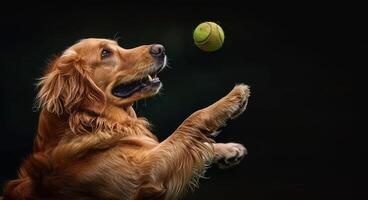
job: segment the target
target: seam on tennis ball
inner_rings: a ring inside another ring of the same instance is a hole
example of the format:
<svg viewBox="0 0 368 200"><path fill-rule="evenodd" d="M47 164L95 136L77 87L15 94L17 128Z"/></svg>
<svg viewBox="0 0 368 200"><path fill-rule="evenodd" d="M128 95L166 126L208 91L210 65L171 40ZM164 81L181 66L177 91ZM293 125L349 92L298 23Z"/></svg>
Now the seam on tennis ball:
<svg viewBox="0 0 368 200"><path fill-rule="evenodd" d="M221 33L220 32L221 30L218 24L217 26L216 26L219 38L219 39L221 43L220 48L223 44L224 40L225 39L221 37Z"/></svg>
<svg viewBox="0 0 368 200"><path fill-rule="evenodd" d="M195 43L199 45L201 45L205 44L208 40L208 39L212 34L212 27L210 23L209 22L205 22L205 24L209 25L210 29L210 31L206 38L200 41L195 40Z"/></svg>

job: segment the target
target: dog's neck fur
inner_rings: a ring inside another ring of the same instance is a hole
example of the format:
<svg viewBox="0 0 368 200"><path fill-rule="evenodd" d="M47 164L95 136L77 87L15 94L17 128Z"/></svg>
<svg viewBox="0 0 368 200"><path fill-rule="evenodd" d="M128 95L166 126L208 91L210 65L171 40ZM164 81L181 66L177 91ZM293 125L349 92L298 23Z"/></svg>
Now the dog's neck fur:
<svg viewBox="0 0 368 200"><path fill-rule="evenodd" d="M127 136L136 135L145 135L157 141L157 138L149 130L149 123L143 118L137 118L136 114L132 106L121 107L109 105L104 109L103 113L98 115L84 111L81 111L70 114L65 113L61 115L54 114L48 111L44 108L40 113L38 127L37 135L35 139L33 148L34 152L45 151L56 146L60 140L66 133L79 134L89 134L98 131L106 131L112 134L123 134ZM92 125L90 127L85 127L84 124ZM80 126L73 127L73 124L77 124ZM76 119L80 121L75 123Z"/></svg>
<svg viewBox="0 0 368 200"><path fill-rule="evenodd" d="M105 117L111 120L112 121L121 122L126 120L130 118L131 119L137 119L136 113L131 105L127 106L118 107L118 106L107 105L104 110L103 115Z"/></svg>

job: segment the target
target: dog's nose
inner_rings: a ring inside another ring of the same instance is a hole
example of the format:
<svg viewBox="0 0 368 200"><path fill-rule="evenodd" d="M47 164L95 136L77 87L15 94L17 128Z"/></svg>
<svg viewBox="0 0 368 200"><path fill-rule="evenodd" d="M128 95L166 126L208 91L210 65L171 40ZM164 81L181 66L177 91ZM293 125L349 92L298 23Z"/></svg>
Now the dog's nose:
<svg viewBox="0 0 368 200"><path fill-rule="evenodd" d="M150 53L153 57L162 58L165 56L165 49L163 45L159 44L155 44L151 46L149 51Z"/></svg>

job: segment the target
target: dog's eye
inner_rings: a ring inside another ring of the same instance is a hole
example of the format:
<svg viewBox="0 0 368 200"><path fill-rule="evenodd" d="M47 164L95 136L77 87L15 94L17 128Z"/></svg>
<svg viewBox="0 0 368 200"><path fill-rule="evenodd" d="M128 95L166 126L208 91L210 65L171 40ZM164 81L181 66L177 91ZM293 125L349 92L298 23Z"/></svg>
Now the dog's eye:
<svg viewBox="0 0 368 200"><path fill-rule="evenodd" d="M103 58L107 58L108 57L112 54L111 50L107 49L103 49L101 53L101 57Z"/></svg>

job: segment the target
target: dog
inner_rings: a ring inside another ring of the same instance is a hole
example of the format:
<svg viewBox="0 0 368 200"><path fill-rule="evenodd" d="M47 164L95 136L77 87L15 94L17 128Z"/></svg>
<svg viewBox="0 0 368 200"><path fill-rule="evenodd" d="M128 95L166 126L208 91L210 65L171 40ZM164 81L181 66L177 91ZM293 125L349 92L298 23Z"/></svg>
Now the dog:
<svg viewBox="0 0 368 200"><path fill-rule="evenodd" d="M39 123L32 154L25 159L20 168L17 179L7 182L4 188L3 200L97 200L106 200L181 199L189 187L195 187L208 166L216 162L222 169L238 164L248 152L243 145L235 143L215 143L213 137L228 120L237 117L245 110L250 94L249 86L242 84L236 85L226 96L209 106L193 113L165 140L160 142L150 130L150 124L145 118L137 117L132 105L135 101L158 94L162 84L157 75L166 67L167 59L164 46L157 44L140 46L132 49L125 49L119 46L115 40L91 38L82 40L67 49L50 63L44 75L38 83L39 91L37 97L37 104L40 109Z"/></svg>

